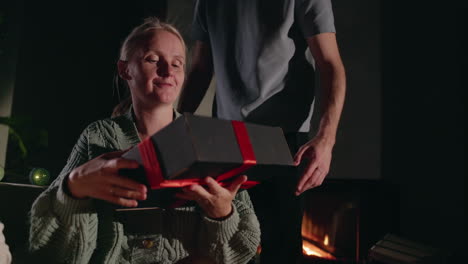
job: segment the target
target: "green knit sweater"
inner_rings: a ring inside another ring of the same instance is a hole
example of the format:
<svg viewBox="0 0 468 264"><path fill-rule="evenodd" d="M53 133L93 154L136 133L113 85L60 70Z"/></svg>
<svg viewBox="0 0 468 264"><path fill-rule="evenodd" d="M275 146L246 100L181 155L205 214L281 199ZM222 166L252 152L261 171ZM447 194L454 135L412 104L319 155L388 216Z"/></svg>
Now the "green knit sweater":
<svg viewBox="0 0 468 264"><path fill-rule="evenodd" d="M30 222L30 249L34 255L47 258L49 262L68 263L173 263L194 255L207 257L217 263L246 263L254 256L260 241L260 228L247 192L243 191L239 192L233 202L233 214L225 220L218 221L207 218L199 207L186 207L166 210L158 209L148 212L145 223L151 223L151 233L130 233L125 227L125 220L117 216L113 206L100 200L90 199L80 200L70 197L63 187L70 172L76 167L106 152L126 149L141 142L130 112L125 115L111 119L100 120L89 125L84 131L74 147L65 167L55 181L37 198L32 207ZM126 212L126 219L139 214Z"/></svg>

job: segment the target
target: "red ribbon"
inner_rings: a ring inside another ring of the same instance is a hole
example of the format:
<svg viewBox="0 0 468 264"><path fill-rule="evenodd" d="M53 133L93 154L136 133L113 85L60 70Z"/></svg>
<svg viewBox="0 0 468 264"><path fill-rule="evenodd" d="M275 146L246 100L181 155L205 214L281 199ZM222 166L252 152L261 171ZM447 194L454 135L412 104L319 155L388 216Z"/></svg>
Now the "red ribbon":
<svg viewBox="0 0 468 264"><path fill-rule="evenodd" d="M150 137L138 144L138 147L147 179L151 189L171 188L178 187L183 187L195 184L202 184L202 179L197 178L191 179L167 180L163 178L160 165L151 139ZM243 164L240 166L218 176L216 179L221 186L226 186L229 184L223 181L228 179L248 169L256 164L256 158L244 123L239 121L232 121L232 125L235 133L243 160ZM253 181L247 181L241 185L241 188L247 189L259 184L259 182Z"/></svg>
<svg viewBox="0 0 468 264"><path fill-rule="evenodd" d="M144 169L146 173L146 177L151 189L157 189L160 185L163 180L162 174L159 162L154 146L150 137L142 141L138 146Z"/></svg>
<svg viewBox="0 0 468 264"><path fill-rule="evenodd" d="M243 164L239 167L233 169L225 173L218 176L216 180L220 182L231 177L236 175L248 169L253 166L257 163L253 149L246 127L244 123L239 121L231 121L236 137L240 150L243 160Z"/></svg>

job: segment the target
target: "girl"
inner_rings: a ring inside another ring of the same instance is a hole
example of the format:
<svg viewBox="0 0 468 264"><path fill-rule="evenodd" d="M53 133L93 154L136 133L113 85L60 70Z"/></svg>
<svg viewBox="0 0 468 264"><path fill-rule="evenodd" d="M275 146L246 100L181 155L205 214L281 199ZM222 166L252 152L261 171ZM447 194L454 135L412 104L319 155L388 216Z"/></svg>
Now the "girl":
<svg viewBox="0 0 468 264"><path fill-rule="evenodd" d="M34 202L31 212L30 249L34 254L57 262L70 263L164 263L207 261L218 263L246 263L254 256L260 239L259 225L247 192L237 192L241 184L247 180L245 176L239 177L228 186L222 187L210 177L205 178L206 188L196 184L185 188L179 197L196 201L198 206L164 210L129 211L116 213L112 204L129 207L137 206L139 200L146 200L146 186L118 174L119 169L139 167L137 162L120 158L124 151L160 130L175 119L176 115L172 105L179 94L185 78L185 44L179 32L173 27L154 18L150 18L131 32L122 45L118 67L119 76L128 84L131 96L130 103L117 108L121 115L92 123L84 131L73 149L66 165L56 180Z"/></svg>

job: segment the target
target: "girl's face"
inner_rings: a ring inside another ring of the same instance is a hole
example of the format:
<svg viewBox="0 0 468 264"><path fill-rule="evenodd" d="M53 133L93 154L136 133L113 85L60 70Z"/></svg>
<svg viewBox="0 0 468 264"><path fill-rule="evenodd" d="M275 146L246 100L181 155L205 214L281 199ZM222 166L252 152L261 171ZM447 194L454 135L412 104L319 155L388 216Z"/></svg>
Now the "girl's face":
<svg viewBox="0 0 468 264"><path fill-rule="evenodd" d="M140 49L135 52L126 64L126 77L132 96L133 102L144 107L149 107L162 104L173 104L179 94L185 78L185 50L180 40L176 35L164 30L155 30L152 38L145 42Z"/></svg>

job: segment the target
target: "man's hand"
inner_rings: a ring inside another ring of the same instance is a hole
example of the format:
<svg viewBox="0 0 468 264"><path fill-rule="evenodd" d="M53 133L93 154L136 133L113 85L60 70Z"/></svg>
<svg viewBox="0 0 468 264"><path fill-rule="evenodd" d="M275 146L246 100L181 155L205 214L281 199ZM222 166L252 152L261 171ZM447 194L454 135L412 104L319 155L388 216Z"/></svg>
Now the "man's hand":
<svg viewBox="0 0 468 264"><path fill-rule="evenodd" d="M176 197L188 200L196 201L208 217L219 220L226 218L232 213L232 201L240 187L247 179L247 176L243 175L237 178L225 187L223 187L211 177L207 177L204 179L205 187L197 184L182 188L183 192L176 194Z"/></svg>
<svg viewBox="0 0 468 264"><path fill-rule="evenodd" d="M295 194L299 195L307 190L321 185L329 170L332 157L333 142L325 138L316 137L303 145L296 154L294 160L296 166L305 161L307 164L302 175L297 185Z"/></svg>

